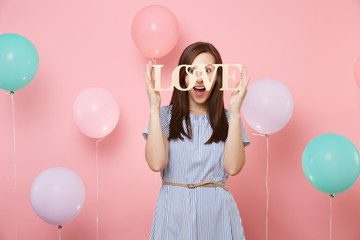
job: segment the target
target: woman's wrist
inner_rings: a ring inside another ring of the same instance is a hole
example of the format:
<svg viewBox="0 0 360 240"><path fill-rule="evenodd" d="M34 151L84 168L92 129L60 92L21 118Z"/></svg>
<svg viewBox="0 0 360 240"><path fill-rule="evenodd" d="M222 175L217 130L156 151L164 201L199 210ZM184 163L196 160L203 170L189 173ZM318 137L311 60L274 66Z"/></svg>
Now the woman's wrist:
<svg viewBox="0 0 360 240"><path fill-rule="evenodd" d="M160 107L158 106L151 106L150 109L150 115L159 115L160 113Z"/></svg>
<svg viewBox="0 0 360 240"><path fill-rule="evenodd" d="M240 117L241 113L240 115L240 110L236 111L231 111L230 109L229 114L230 112L230 117L232 118L236 117Z"/></svg>
<svg viewBox="0 0 360 240"><path fill-rule="evenodd" d="M238 104L234 104L231 106L229 106L229 113L232 114L237 115L235 114L240 114L240 110L242 106L242 101Z"/></svg>

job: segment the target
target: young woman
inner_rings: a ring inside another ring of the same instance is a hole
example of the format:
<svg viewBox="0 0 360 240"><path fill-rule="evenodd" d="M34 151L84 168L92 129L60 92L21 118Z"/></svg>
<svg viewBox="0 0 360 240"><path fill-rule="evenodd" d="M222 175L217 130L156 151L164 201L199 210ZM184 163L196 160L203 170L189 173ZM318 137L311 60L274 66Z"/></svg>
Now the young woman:
<svg viewBox="0 0 360 240"><path fill-rule="evenodd" d="M250 143L243 127L240 117L240 109L247 90L248 79L244 68L240 83L240 89L233 92L229 101L229 110L224 109L222 86L222 71L220 66L214 74L214 64L223 64L220 55L214 46L209 43L197 42L187 47L180 57L179 64L195 65L206 64L206 72L210 81L215 73L216 74L210 90L206 92L204 82L195 66L188 69L188 73L182 68L179 79L181 87L185 89L189 83L189 74L197 74L196 86L188 91L181 91L174 89L170 105L161 107L161 98L159 92L154 91L154 81L152 77L152 67L151 62L147 65L146 82L146 89L150 104L150 118L148 126L143 133L143 137L147 140L145 152L147 162L152 171L160 171L163 182L159 195L155 210L150 237L151 240L245 240L241 219L235 201L225 185L228 176L238 174L244 166L245 160L244 147Z"/></svg>

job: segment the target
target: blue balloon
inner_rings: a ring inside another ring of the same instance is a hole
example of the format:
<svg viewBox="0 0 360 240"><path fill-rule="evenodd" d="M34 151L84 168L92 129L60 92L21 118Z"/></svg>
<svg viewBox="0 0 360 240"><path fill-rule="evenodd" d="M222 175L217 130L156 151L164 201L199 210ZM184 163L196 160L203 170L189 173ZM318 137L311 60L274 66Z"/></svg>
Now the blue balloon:
<svg viewBox="0 0 360 240"><path fill-rule="evenodd" d="M338 194L347 190L355 183L360 173L360 169L359 152L355 145L347 138L338 134L324 134L316 137L310 141L304 150L302 157L302 165L303 171L307 179L314 187L323 192L329 194Z"/></svg>
<svg viewBox="0 0 360 240"><path fill-rule="evenodd" d="M38 70L39 62L39 57L36 49L32 43L26 38L22 36L17 34L8 33L6 34L1 34L0 37L0 88L9 91L15 91L20 89L28 85L32 81L36 74Z"/></svg>

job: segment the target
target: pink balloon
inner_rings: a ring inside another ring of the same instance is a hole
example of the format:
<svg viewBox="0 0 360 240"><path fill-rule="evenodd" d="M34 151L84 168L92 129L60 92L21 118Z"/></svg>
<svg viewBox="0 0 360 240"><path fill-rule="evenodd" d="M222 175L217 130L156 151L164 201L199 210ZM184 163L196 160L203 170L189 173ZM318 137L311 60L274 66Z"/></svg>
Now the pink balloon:
<svg viewBox="0 0 360 240"><path fill-rule="evenodd" d="M354 74L356 82L360 88L360 57L359 57L356 62L355 65Z"/></svg>
<svg viewBox="0 0 360 240"><path fill-rule="evenodd" d="M90 137L98 139L107 136L114 129L118 122L119 118L119 107L116 101L112 95L104 89L98 88L89 88L82 91L77 97L75 101L73 109L73 113L76 125L78 126L81 132Z"/></svg>
<svg viewBox="0 0 360 240"><path fill-rule="evenodd" d="M83 206L85 199L85 189L82 181L79 176L69 169L61 167L57 167L48 169L39 174L34 181L31 188L30 195L31 204L36 214L44 221L56 225L62 225L67 223L77 216Z"/></svg>
<svg viewBox="0 0 360 240"><path fill-rule="evenodd" d="M135 44L139 51L144 55L149 58L154 59L159 58L165 55L171 51L177 43L179 36L179 27L178 22L175 15L168 9L162 6L158 5L152 5L144 8L138 12L134 19L132 23L132 37Z"/></svg>
<svg viewBox="0 0 360 240"><path fill-rule="evenodd" d="M276 132L283 128L287 124L291 117L293 110L293 98L291 93L285 85L279 81L272 79L263 79L255 82L249 86L248 91L243 103L243 111L244 117L248 124L256 131L263 134L271 134Z"/></svg>

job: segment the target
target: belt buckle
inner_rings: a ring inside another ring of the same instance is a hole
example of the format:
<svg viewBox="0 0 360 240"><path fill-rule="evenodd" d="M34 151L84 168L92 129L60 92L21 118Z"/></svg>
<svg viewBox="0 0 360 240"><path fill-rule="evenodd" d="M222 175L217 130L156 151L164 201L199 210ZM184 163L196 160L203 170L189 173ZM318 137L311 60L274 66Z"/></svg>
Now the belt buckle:
<svg viewBox="0 0 360 240"><path fill-rule="evenodd" d="M195 187L195 185L193 184L187 184L187 187L191 189L194 189Z"/></svg>

